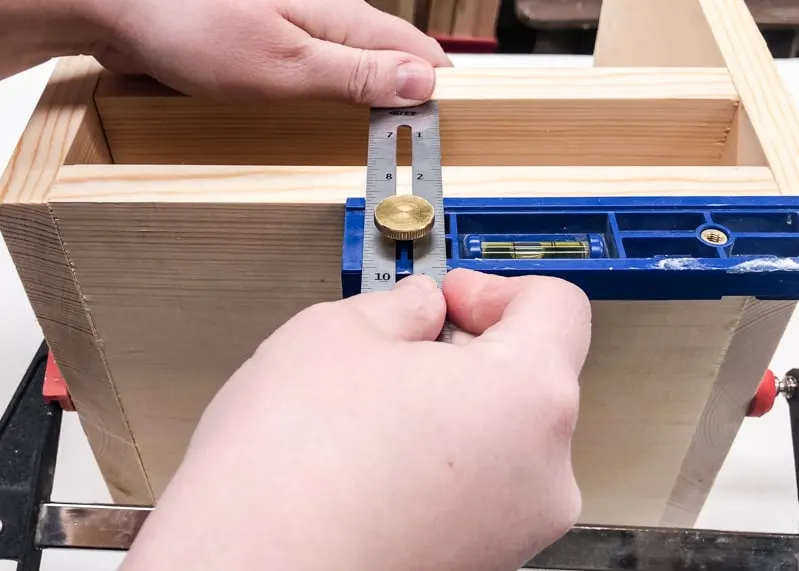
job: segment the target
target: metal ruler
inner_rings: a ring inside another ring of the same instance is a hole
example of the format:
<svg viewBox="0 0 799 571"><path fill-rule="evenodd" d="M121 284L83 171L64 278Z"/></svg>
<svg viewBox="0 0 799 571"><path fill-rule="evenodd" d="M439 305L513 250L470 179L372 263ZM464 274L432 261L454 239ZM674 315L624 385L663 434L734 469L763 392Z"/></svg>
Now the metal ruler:
<svg viewBox="0 0 799 571"><path fill-rule="evenodd" d="M441 288L447 269L439 115L437 102L431 101L422 105L409 108L372 109L370 119L365 207L364 239L361 293L391 290L396 282L396 243L384 237L373 222L374 211L381 201L397 193L397 139L400 127L407 127L411 130L412 174L412 194L428 201L434 210L434 223L429 235L413 242L413 273L430 276ZM451 327L446 323L439 340L451 342Z"/></svg>

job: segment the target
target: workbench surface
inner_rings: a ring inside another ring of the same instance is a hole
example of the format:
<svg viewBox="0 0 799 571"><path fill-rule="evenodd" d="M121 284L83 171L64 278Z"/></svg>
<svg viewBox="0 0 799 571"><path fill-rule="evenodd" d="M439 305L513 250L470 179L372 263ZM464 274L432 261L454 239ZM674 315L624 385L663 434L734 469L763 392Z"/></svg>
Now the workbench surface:
<svg viewBox="0 0 799 571"><path fill-rule="evenodd" d="M697 526L721 529L771 532L796 532L799 519L799 506L796 502L787 407L781 399L770 414L760 419L746 419L736 441L699 518ZM41 334L5 245L0 237L0 406L7 403L41 340ZM110 498L76 416L67 414L64 421L53 499L59 501L109 502ZM54 66L53 61L0 82L0 172L4 168L17 141ZM513 67L524 65L548 67L557 66L589 66L591 57L538 55L516 56L483 56L451 56L457 66L496 66ZM115 568L122 555L103 553L46 553L42 567L43 571L87 570L109 570ZM779 375L799 364L799 352L790 348L799 346L799 315L792 321L770 367ZM789 90L799 106L799 60L778 60L777 65ZM14 567L0 562L0 571Z"/></svg>

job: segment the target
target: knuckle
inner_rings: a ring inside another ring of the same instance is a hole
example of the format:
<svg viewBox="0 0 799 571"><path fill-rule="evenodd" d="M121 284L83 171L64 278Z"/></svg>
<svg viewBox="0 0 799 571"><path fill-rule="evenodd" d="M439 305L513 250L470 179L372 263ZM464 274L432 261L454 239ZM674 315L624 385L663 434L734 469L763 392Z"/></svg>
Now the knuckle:
<svg viewBox="0 0 799 571"><path fill-rule="evenodd" d="M275 46L274 51L283 63L301 63L311 59L316 56L316 51L311 43L299 42L297 43L287 43L284 45Z"/></svg>
<svg viewBox="0 0 799 571"><path fill-rule="evenodd" d="M406 311L415 319L423 319L431 313L431 311L436 309L433 297L419 292L414 292L410 295L406 296L407 300L406 305Z"/></svg>
<svg viewBox="0 0 799 571"><path fill-rule="evenodd" d="M359 55L347 81L346 92L348 98L353 102L357 104L369 103L378 96L377 90L379 74L379 64L377 58L370 52L366 50L359 50Z"/></svg>
<svg viewBox="0 0 799 571"><path fill-rule="evenodd" d="M570 441L576 429L579 413L579 386L574 375L560 375L557 385L551 388L548 400L548 424L551 437L559 443L566 443Z"/></svg>

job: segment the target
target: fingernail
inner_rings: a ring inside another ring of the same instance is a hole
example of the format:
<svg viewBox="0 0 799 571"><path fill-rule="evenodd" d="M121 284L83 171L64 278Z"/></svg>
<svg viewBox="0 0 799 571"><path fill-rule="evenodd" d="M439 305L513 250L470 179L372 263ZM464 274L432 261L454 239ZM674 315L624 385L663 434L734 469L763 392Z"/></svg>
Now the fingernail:
<svg viewBox="0 0 799 571"><path fill-rule="evenodd" d="M422 275L414 275L402 279L397 283L396 288L406 288L408 287L415 288L425 293L432 293L438 291L438 287L435 281L428 276Z"/></svg>
<svg viewBox="0 0 799 571"><path fill-rule="evenodd" d="M401 64L398 68L397 73L397 94L400 98L419 101L429 99L432 95L435 83L435 73L432 67L428 64L421 62L413 61Z"/></svg>

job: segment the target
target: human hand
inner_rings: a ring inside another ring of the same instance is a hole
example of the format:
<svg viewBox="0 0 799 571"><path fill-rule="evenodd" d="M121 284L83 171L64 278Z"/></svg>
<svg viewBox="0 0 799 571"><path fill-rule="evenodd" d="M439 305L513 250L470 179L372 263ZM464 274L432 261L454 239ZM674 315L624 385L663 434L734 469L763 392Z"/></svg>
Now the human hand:
<svg viewBox="0 0 799 571"><path fill-rule="evenodd" d="M452 65L437 42L406 21L381 11L362 0L119 0L114 1L80 0L92 3L109 32L94 54L104 66L119 72L145 73L182 92L243 101L303 96L328 98L375 106L399 106L423 103L431 97L435 82L434 66Z"/></svg>
<svg viewBox="0 0 799 571"><path fill-rule="evenodd" d="M183 462L128 555L123 570L200 569L310 569L322 565L328 570L515 570L575 524L582 505L571 467L570 442L578 411L578 380L590 339L590 307L581 291L563 281L541 277L501 278L456 269L448 274L441 292L429 278L414 276L401 280L393 291L367 294L310 307L279 328L231 378L204 413ZM459 330L452 345L435 341L447 312Z"/></svg>

